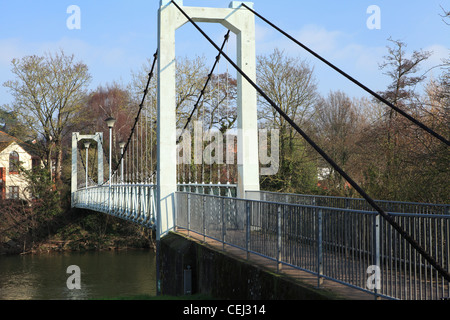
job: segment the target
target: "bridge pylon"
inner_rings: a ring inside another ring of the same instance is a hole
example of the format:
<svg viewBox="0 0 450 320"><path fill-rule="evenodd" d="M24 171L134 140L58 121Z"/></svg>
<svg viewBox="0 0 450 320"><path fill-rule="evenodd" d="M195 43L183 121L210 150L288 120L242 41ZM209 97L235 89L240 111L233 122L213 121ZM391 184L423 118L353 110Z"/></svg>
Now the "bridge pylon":
<svg viewBox="0 0 450 320"><path fill-rule="evenodd" d="M158 227L157 238L174 228L175 194L177 190L176 159L176 85L175 36L176 30L189 21L176 6L170 0L161 0L158 15L158 85L157 174L157 201ZM253 86L238 73L237 78L237 123L238 127L237 146L238 187L236 195L240 198L245 198L245 190L259 190L259 166L258 143L257 110L257 93ZM242 6L243 1L232 1L227 8L183 7L183 0L174 0L194 22L220 23L236 35L237 43L237 64L252 80L256 81L255 24L255 17L250 11ZM253 3L245 2L247 6L253 7Z"/></svg>
<svg viewBox="0 0 450 320"><path fill-rule="evenodd" d="M82 140L92 140L96 141L98 150L97 154L98 184L102 184L104 180L103 165L103 132L98 132L94 135L81 135L77 132L72 132L72 160L71 179L71 183L72 207L74 204L73 197L78 188L77 181L78 183L78 169L78 142Z"/></svg>

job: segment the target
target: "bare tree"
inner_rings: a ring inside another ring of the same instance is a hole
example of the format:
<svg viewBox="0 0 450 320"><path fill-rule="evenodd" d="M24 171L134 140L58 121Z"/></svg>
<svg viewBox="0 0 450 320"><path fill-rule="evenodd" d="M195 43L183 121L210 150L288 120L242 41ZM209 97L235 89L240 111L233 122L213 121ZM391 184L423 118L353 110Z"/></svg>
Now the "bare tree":
<svg viewBox="0 0 450 320"><path fill-rule="evenodd" d="M388 75L392 81L385 91L380 94L401 109L413 113L417 111L415 101L417 97L416 90L417 85L425 79L425 75L417 75L421 63L430 57L431 53L422 51L413 51L409 58L405 52L406 46L404 42L397 40L393 41L390 37L389 41L393 43L393 47L388 47L388 55L384 57L385 61L380 65L380 69L384 70L384 74ZM385 144L387 172L388 177L399 165L398 159L400 140L405 133L406 128L411 128L410 124L399 118L393 109L389 108L386 113L385 124L386 139Z"/></svg>
<svg viewBox="0 0 450 320"><path fill-rule="evenodd" d="M313 73L313 69L304 61L297 58L289 57L282 51L275 49L273 53L268 56L259 56L257 63L257 76L258 84L265 93L289 116L300 125L311 117L316 96L316 82ZM261 98L260 101L260 118L270 122L274 122L281 128L288 128L287 123L268 102Z"/></svg>
<svg viewBox="0 0 450 320"><path fill-rule="evenodd" d="M406 108L410 99L414 97L414 90L419 83L425 79L425 75L416 75L419 69L420 64L431 56L431 52L425 51L413 51L410 58L408 58L405 50L407 46L405 43L399 40L393 40L390 38L387 40L393 43L393 47L387 47L388 51L388 55L384 57L384 62L379 65L380 69L384 70L384 74L388 76L393 80L385 91L381 93L383 97L390 101L399 108ZM389 111L389 118L391 119L395 116L395 112L391 109Z"/></svg>
<svg viewBox="0 0 450 320"><path fill-rule="evenodd" d="M355 154L357 144L360 138L360 134L364 126L365 121L356 102L352 101L346 94L340 91L330 92L326 98L321 98L316 106L315 119L315 130L321 145L331 158L335 160L338 165L348 172L355 173L355 164L351 161ZM342 193L346 190L343 178L333 170L331 166L324 164L323 166L328 169L327 188L331 189L338 190Z"/></svg>
<svg viewBox="0 0 450 320"><path fill-rule="evenodd" d="M372 123L371 128L364 132L367 146L365 152L363 164L365 173L365 183L369 192L380 198L405 201L441 201L449 195L443 196L448 189L443 181L448 180L448 149L424 131L402 117L398 116L393 110L383 107L385 111L378 121ZM448 135L448 116L445 112L445 99L441 100L441 86L436 86L434 91L429 84L426 97L420 94L419 87L425 79L425 75L419 72L421 64L430 56L430 52L414 51L408 56L405 51L406 43L390 40L394 45L388 49L389 54L380 66L391 79L391 83L381 95L385 97L420 121L443 134Z"/></svg>
<svg viewBox="0 0 450 320"><path fill-rule="evenodd" d="M131 130L137 116L139 107L137 102L133 101L129 92L116 83L100 87L90 93L82 110L80 111L79 122L80 131L85 131L86 135L96 132L104 132L104 141L109 141L109 130L106 125L105 119L111 117L116 118L112 138L113 156L111 160L114 168L117 165L120 155L118 143L122 141L126 142L129 137ZM103 151L108 158L109 143L103 143ZM94 170L94 165L89 166Z"/></svg>
<svg viewBox="0 0 450 320"><path fill-rule="evenodd" d="M237 120L237 108L236 104L237 90L237 80L231 77L231 75L227 73L221 74L212 74L210 82L205 93L203 107L209 114L206 118L207 122L205 125L206 129L210 129L216 127L223 133L232 128Z"/></svg>
<svg viewBox="0 0 450 320"><path fill-rule="evenodd" d="M450 10L448 10L444 9L441 5L442 12L444 12L440 15L445 24L450 25L450 22L445 21L448 20L446 19L450 20Z"/></svg>
<svg viewBox="0 0 450 320"><path fill-rule="evenodd" d="M269 56L257 56L257 82L261 89L291 118L300 126L306 127L314 112L314 105L317 96L316 83L312 69L305 61L288 56L282 51L275 49ZM259 118L262 125L279 129L280 144L280 168L277 175L264 177L263 182L271 185L274 190L293 191L298 191L311 181L311 173L316 170L312 167L306 144L297 133L289 124L266 100L259 97Z"/></svg>
<svg viewBox="0 0 450 320"><path fill-rule="evenodd" d="M80 62L76 62L74 55L68 56L61 51L53 55L48 53L43 56L27 56L21 59L12 59L12 72L17 79L5 82L4 86L8 88L15 100L12 106L12 111L18 115L22 122L28 125L42 141L41 148L47 168L52 173L52 159L56 157L56 168L55 177L58 182L61 177L62 155L62 144L63 138L67 133L66 127L74 113L81 104L85 96L87 86L91 78L86 65Z"/></svg>

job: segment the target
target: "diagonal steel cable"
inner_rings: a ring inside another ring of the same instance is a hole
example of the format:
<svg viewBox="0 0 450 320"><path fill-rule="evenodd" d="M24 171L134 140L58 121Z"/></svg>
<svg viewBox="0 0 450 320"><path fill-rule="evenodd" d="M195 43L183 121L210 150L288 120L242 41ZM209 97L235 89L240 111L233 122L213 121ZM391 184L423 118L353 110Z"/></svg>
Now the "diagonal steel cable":
<svg viewBox="0 0 450 320"><path fill-rule="evenodd" d="M241 5L250 11L265 22L301 47L305 50L324 63L345 77L380 101L382 102L412 122L427 132L443 142L448 146L450 145L450 142L442 136L421 122L405 112L375 92L340 69L300 42L287 33L265 18L249 7L244 3Z"/></svg>
<svg viewBox="0 0 450 320"><path fill-rule="evenodd" d="M266 100L315 150L360 194L395 230L433 266L444 279L450 282L450 273L447 271L427 252L408 234L401 227L393 218L380 207L375 202L360 186L321 149L296 123L279 107L271 100L259 86L232 61L227 54L223 52L220 48L180 7L175 1L171 1L186 18L230 63Z"/></svg>
<svg viewBox="0 0 450 320"><path fill-rule="evenodd" d="M154 57L151 68L150 72L149 72L147 81L146 86L143 92L144 93L141 102L139 106L138 112L136 117L126 144L123 152L114 170L114 174L116 174L120 166L124 156L127 150L131 140L134 133L142 110L144 106L144 104L150 83L153 76L156 63L158 54L158 50L154 53L153 57Z"/></svg>

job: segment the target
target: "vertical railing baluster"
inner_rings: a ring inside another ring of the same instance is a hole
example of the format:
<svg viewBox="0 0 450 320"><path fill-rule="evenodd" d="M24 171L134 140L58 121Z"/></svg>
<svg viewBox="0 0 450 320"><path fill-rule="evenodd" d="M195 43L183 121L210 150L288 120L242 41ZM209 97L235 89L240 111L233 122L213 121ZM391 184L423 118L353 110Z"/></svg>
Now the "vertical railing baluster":
<svg viewBox="0 0 450 320"><path fill-rule="evenodd" d="M250 202L249 200L245 200L246 210L246 256L247 260L250 259Z"/></svg>
<svg viewBox="0 0 450 320"><path fill-rule="evenodd" d="M226 226L225 221L224 202L224 197L222 197L221 200L221 210L222 228L222 248L224 252L225 250L225 230Z"/></svg>
<svg viewBox="0 0 450 320"><path fill-rule="evenodd" d="M374 259L373 263L380 271L377 276L381 276L381 272L380 253L380 215L375 213L374 218L374 238L375 242L374 251ZM374 293L375 298L379 298L378 290L379 290L376 285L374 291ZM376 283L381 285L381 279L376 279Z"/></svg>
<svg viewBox="0 0 450 320"><path fill-rule="evenodd" d="M318 223L317 230L318 234L317 235L317 275L318 275L317 282L317 287L320 287L323 282L323 277L322 279L323 273L323 239L322 218L323 218L322 214L322 210L321 207L318 211L318 215L317 222Z"/></svg>
<svg viewBox="0 0 450 320"><path fill-rule="evenodd" d="M190 232L191 226L190 227L191 211L191 195L189 192L187 195L187 232L188 236L190 236Z"/></svg>
<svg viewBox="0 0 450 320"><path fill-rule="evenodd" d="M282 268L281 261L281 245L282 247L281 236L282 231L281 227L282 211L281 204L278 204L277 209L277 230L276 234L277 242L277 272L280 272Z"/></svg>
<svg viewBox="0 0 450 320"><path fill-rule="evenodd" d="M203 242L206 242L206 216L205 209L206 197L203 195L202 194L203 204L202 216L203 224Z"/></svg>

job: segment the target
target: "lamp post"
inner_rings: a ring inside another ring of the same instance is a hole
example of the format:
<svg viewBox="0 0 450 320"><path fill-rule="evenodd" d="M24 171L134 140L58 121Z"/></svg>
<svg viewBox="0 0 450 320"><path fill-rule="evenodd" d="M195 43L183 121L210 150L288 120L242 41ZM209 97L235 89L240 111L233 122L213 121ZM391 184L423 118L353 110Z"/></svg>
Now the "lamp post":
<svg viewBox="0 0 450 320"><path fill-rule="evenodd" d="M121 181L123 184L124 180L124 157L123 159L124 148L126 144L125 142L120 142L119 145L121 153Z"/></svg>
<svg viewBox="0 0 450 320"><path fill-rule="evenodd" d="M112 130L116 121L116 119L110 117L105 120L109 129L110 142L109 147L109 185L111 186L112 165Z"/></svg>
<svg viewBox="0 0 450 320"><path fill-rule="evenodd" d="M110 213L111 211L111 190L112 168L112 129L116 121L116 119L110 117L104 120L109 128L109 134L110 138L109 149L109 202L108 200L109 206L108 205Z"/></svg>
<svg viewBox="0 0 450 320"><path fill-rule="evenodd" d="M90 146L90 142L85 142L84 144L86 151L86 183L85 187L87 190L88 184L88 150Z"/></svg>

